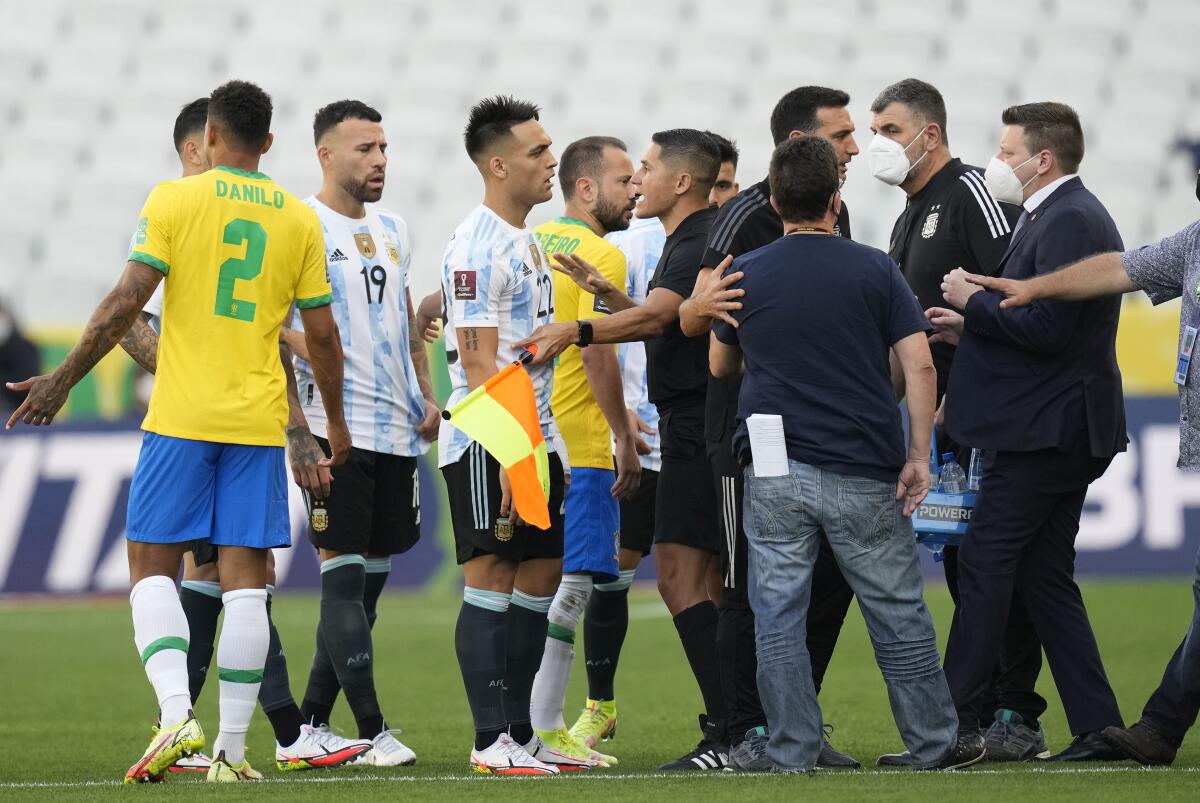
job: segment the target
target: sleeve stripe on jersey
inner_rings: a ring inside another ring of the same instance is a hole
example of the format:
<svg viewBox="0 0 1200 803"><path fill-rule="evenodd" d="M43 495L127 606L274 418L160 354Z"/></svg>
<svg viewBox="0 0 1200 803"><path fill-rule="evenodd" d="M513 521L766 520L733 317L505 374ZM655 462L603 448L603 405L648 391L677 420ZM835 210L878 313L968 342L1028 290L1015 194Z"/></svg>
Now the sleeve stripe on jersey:
<svg viewBox="0 0 1200 803"><path fill-rule="evenodd" d="M734 206L729 211L725 220L716 230L711 238L709 247L724 253L729 253L732 241L744 221L756 210L769 203L769 199L760 195L756 198L748 194L742 198L731 201Z"/></svg>
<svg viewBox="0 0 1200 803"><path fill-rule="evenodd" d="M295 299L296 306L301 309L308 309L315 308L332 304L333 300L333 296L330 292L320 296L306 299Z"/></svg>
<svg viewBox="0 0 1200 803"><path fill-rule="evenodd" d="M135 250L129 254L127 261L137 261L147 265L161 272L164 276L168 274L169 270L169 265L165 262L151 255Z"/></svg>
<svg viewBox="0 0 1200 803"><path fill-rule="evenodd" d="M998 238L1010 232L1010 228L1006 218L995 200L987 189L978 173L974 171L968 171L959 177L968 186L977 201L987 220L993 239Z"/></svg>

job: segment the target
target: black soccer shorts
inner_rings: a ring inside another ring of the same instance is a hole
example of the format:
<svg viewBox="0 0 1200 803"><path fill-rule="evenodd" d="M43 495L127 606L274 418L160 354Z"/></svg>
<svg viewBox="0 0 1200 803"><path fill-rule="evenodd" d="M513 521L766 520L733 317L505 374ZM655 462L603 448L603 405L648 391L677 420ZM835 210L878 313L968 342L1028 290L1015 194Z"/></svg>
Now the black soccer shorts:
<svg viewBox="0 0 1200 803"><path fill-rule="evenodd" d="M320 501L305 494L309 512L309 540L316 547L345 554L395 555L407 551L418 541L420 534L420 508L417 458L380 453L352 447L345 463L332 468L333 480L328 498ZM331 452L327 439L314 436L327 457Z"/></svg>
<svg viewBox="0 0 1200 803"><path fill-rule="evenodd" d="M485 554L516 562L540 558L562 558L564 549L563 509L565 492L563 467L557 452L549 452L550 496L549 500L550 530L543 531L531 525L512 525L499 517L502 494L499 477L500 464L477 443L472 442L459 460L442 468L448 494L458 565Z"/></svg>

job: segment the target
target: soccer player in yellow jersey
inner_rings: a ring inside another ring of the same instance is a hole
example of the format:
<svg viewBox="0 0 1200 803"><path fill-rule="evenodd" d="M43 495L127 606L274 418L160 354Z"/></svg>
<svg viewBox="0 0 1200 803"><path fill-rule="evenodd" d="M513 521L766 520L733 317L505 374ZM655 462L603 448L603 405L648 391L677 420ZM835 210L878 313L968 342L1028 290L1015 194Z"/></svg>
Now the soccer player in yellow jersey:
<svg viewBox="0 0 1200 803"><path fill-rule="evenodd" d="M344 462L351 444L342 413L342 367L339 340L330 310L331 290L325 276L323 235L314 211L256 169L270 145L271 100L257 85L233 80L212 92L204 138L205 159L215 168L203 174L157 185L145 203L124 274L93 314L79 343L53 373L11 385L29 394L7 423L49 424L65 402L70 389L121 339L160 281L166 280L156 382L143 428L146 432L130 492L127 533L135 643L158 699L163 726L126 775L126 782L157 779L180 756L203 748L205 737L191 710L186 659L189 629L173 581L189 541L202 540L218 545L225 620L217 651L221 719L209 781L242 781L257 777L244 758L244 740L256 702L268 647L265 580L268 549L290 544L284 463L285 379L277 348L280 327L294 302L304 318L307 345L328 415L332 454L321 469Z"/></svg>
<svg viewBox="0 0 1200 803"><path fill-rule="evenodd" d="M532 692L531 717L536 733L546 744L569 755L614 763L615 759L595 752L567 731L561 710L574 654L573 645L576 628L595 583L604 586L630 581L619 572L619 499L637 490L641 469L635 445L636 434L625 408L620 369L614 345L600 345L563 352L555 369L551 407L566 449L572 479L565 498L563 577L549 610L546 646ZM537 227L534 233L550 260L571 253L589 262L617 287L626 286L626 262L623 252L603 238L607 233L628 228L636 199L632 163L622 140L594 135L571 143L563 152L558 168L565 201L565 216ZM610 313L601 300L581 289L568 275L555 273L555 320L578 322L581 343L586 343L590 320Z"/></svg>

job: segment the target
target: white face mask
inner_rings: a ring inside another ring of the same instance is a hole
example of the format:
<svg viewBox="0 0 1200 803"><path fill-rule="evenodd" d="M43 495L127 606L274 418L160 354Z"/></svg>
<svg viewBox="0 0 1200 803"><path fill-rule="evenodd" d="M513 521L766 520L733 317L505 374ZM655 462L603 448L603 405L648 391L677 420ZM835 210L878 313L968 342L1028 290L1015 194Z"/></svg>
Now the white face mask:
<svg viewBox="0 0 1200 803"><path fill-rule="evenodd" d="M1037 173L1022 185L1014 171L1039 157L1038 153L1015 168L997 157L993 157L986 168L984 176L985 186L993 197L998 201L1019 205L1024 201L1024 190L1031 182L1037 178Z"/></svg>
<svg viewBox="0 0 1200 803"><path fill-rule="evenodd" d="M927 155L928 151L923 152L918 159L910 164L906 150L924 134L923 129L908 145L903 146L898 142L880 134L875 134L868 147L868 158L871 171L874 176L885 183L894 186L902 184L909 174Z"/></svg>

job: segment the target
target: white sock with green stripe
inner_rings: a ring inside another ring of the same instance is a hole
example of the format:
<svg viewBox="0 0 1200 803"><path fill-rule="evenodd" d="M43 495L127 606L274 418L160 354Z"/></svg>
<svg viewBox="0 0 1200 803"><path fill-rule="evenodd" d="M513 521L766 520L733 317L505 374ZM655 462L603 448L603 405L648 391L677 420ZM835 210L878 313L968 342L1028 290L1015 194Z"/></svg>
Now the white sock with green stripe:
<svg viewBox="0 0 1200 803"><path fill-rule="evenodd" d="M223 751L228 762L235 766L244 760L245 737L256 706L269 646L269 627L266 609L267 591L261 588L236 590L223 594L224 622L217 649L217 659L220 696L220 732L213 746L213 756Z"/></svg>
<svg viewBox="0 0 1200 803"><path fill-rule="evenodd" d="M178 724L186 719L191 705L188 681L187 656L189 637L188 623L173 580L165 576L156 575L143 579L133 586L130 596L135 643L147 675L157 695L162 725L167 726Z"/></svg>
<svg viewBox="0 0 1200 803"><path fill-rule="evenodd" d="M530 709L532 726L537 730L557 730L565 727L562 711L571 669L574 659L574 642L576 630L592 590L593 581L590 575L568 574L563 576L548 613L548 628L544 654L533 684Z"/></svg>

